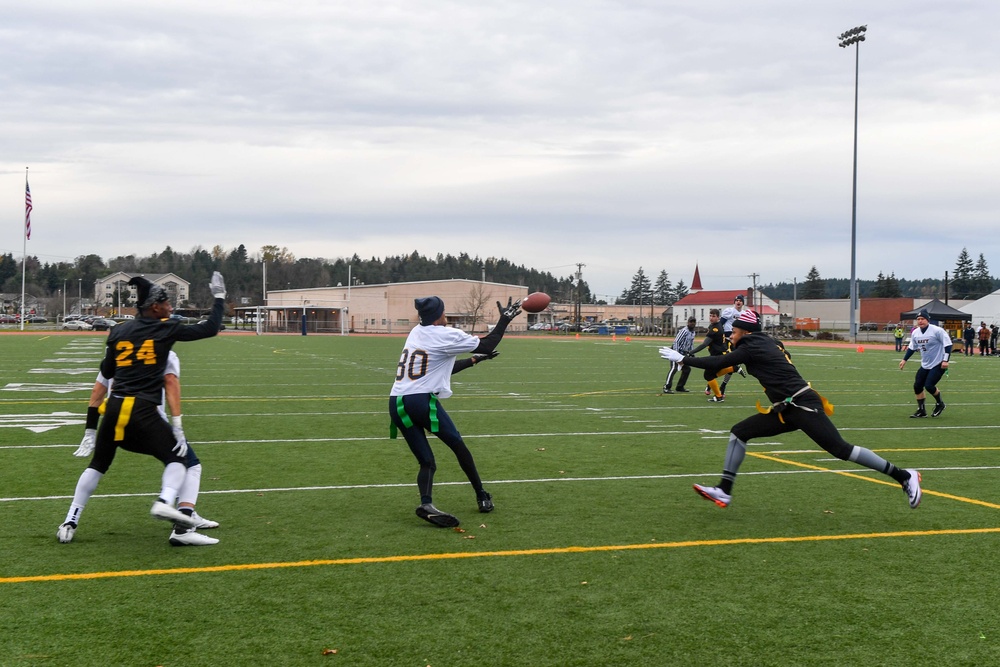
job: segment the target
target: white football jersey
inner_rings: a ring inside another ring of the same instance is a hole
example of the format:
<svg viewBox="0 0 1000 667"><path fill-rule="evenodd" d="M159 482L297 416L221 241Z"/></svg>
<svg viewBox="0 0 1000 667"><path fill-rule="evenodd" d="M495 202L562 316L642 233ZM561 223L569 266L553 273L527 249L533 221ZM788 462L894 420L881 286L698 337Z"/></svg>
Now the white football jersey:
<svg viewBox="0 0 1000 667"><path fill-rule="evenodd" d="M921 366L926 369L930 369L936 367L944 360L945 348L952 345L951 336L942 328L932 324L928 324L927 330L922 332L919 327L912 329L911 338L908 349L921 352Z"/></svg>
<svg viewBox="0 0 1000 667"><path fill-rule="evenodd" d="M418 325L413 328L408 336L397 367L396 379L389 396L396 396L426 393L435 394L442 399L452 396L450 381L457 355L473 351L480 343L480 339L456 328L437 325Z"/></svg>
<svg viewBox="0 0 1000 667"><path fill-rule="evenodd" d="M731 334L733 327L733 323L740 315L743 311L732 306L725 308L721 313L720 319L723 323L723 329L726 334Z"/></svg>
<svg viewBox="0 0 1000 667"><path fill-rule="evenodd" d="M179 378L180 374L180 367L179 358L173 350L170 350L166 366L164 371L164 375L173 374ZM109 393L113 384L113 379L108 379L99 371L96 381L106 387ZM161 402L158 409L164 420L168 420L164 407L165 401L165 392L161 392Z"/></svg>

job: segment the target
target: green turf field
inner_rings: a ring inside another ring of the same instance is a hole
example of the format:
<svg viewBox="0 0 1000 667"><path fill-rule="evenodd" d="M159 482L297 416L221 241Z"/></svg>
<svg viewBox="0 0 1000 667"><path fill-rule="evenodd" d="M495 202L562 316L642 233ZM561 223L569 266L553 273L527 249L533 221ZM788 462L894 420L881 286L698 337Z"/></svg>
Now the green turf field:
<svg viewBox="0 0 1000 667"><path fill-rule="evenodd" d="M941 419L910 420L915 359L900 373L897 354L887 349L789 347L802 374L836 405L834 420L848 440L923 472L924 503L911 511L902 490L869 470L837 461L799 434L751 444L730 507L722 510L693 493L691 483L717 483L729 426L749 414L762 394L754 379L733 378L724 405L707 404L695 369L686 395L657 396L668 365L655 352L664 340L557 337L506 339L499 358L457 375L446 406L465 436L498 509L483 516L450 450L438 443L435 504L461 517L463 532L436 528L415 517L417 467L403 440L388 440L387 398L402 338L224 335L212 340L180 344L186 434L205 464L199 513L221 522L216 547L175 548L168 545L169 526L148 517L163 468L153 459L121 451L84 514L73 544L58 544L55 537L86 459L73 458L104 338L83 335L0 335L4 371L0 383L0 665L256 666L663 665L987 665L1000 663L996 552L1000 546L998 359L957 357L941 386L949 406Z"/></svg>

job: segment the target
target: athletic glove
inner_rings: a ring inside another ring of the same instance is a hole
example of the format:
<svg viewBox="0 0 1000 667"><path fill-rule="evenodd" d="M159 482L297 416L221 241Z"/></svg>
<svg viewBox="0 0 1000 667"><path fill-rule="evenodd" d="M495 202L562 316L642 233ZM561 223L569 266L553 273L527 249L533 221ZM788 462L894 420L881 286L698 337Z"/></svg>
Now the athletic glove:
<svg viewBox="0 0 1000 667"><path fill-rule="evenodd" d="M520 306L521 300L514 301L509 296L506 308L498 300L496 303L501 317L511 320L521 313Z"/></svg>
<svg viewBox="0 0 1000 667"><path fill-rule="evenodd" d="M669 347L660 347L659 352L661 357L672 362L680 362L684 360L684 355L677 351Z"/></svg>
<svg viewBox="0 0 1000 667"><path fill-rule="evenodd" d="M484 353L476 354L472 355L473 363L476 364L480 363L480 362L492 359L499 355L500 352L497 350L493 350L488 353Z"/></svg>
<svg viewBox="0 0 1000 667"><path fill-rule="evenodd" d="M96 439L96 429L86 429L85 434L77 450L73 451L73 455L77 457L87 457L91 455L95 447Z"/></svg>
<svg viewBox="0 0 1000 667"><path fill-rule="evenodd" d="M214 298L220 298L225 299L226 295L226 289L223 276L218 271L214 271L209 284L210 290Z"/></svg>
<svg viewBox="0 0 1000 667"><path fill-rule="evenodd" d="M186 455L188 448L186 437L183 431L181 416L171 417L172 431L177 443L172 449L179 457L183 457Z"/></svg>

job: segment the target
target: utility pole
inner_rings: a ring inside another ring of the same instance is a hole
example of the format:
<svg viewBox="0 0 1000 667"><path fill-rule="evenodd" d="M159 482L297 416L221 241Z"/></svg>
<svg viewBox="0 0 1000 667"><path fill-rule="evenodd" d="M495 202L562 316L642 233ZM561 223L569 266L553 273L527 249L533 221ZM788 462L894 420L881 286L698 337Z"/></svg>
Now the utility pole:
<svg viewBox="0 0 1000 667"><path fill-rule="evenodd" d="M752 292L753 294L750 305L751 308L759 311L758 301L757 297L756 280L761 275L757 273L753 273L748 275L752 280ZM758 306L756 309L754 306Z"/></svg>
<svg viewBox="0 0 1000 667"><path fill-rule="evenodd" d="M581 324L582 292L582 268L586 265L582 263L577 263L577 270L575 275L576 283L576 298L574 320L577 325Z"/></svg>

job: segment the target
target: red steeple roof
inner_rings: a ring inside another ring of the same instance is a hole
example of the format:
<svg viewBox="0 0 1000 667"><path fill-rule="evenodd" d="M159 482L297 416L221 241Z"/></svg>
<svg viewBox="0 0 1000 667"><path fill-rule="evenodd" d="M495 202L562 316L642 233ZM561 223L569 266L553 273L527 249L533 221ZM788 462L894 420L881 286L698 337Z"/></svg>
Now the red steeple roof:
<svg viewBox="0 0 1000 667"><path fill-rule="evenodd" d="M696 263L696 266L690 289L691 291L697 290L699 291L703 289L701 282L698 266Z"/></svg>

